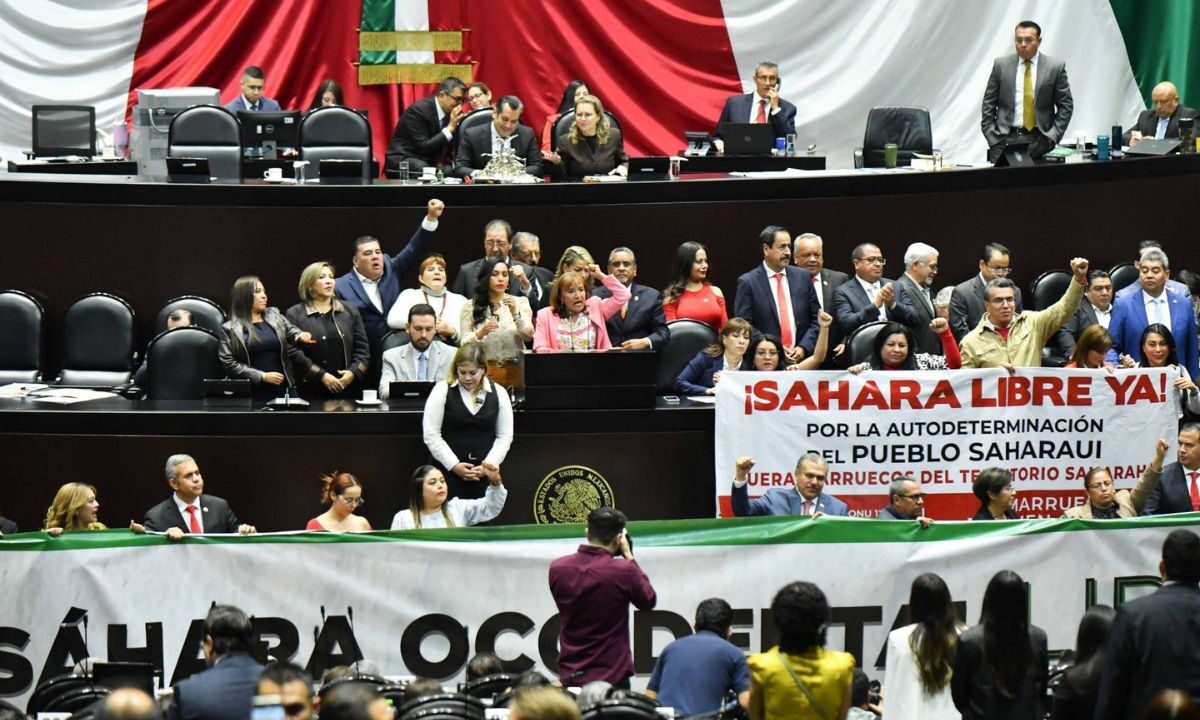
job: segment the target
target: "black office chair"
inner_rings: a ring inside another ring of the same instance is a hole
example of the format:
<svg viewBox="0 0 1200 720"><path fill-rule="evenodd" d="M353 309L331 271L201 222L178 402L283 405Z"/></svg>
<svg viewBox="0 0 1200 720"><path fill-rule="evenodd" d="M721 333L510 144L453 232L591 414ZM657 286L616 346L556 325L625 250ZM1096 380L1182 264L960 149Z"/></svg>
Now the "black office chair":
<svg viewBox="0 0 1200 720"><path fill-rule="evenodd" d="M898 144L897 166L910 166L914 153L933 154L933 144L931 124L929 111L923 107L901 106L879 106L871 109L868 115L864 135L863 147L854 151L855 168L884 167L884 145L890 143Z"/></svg>
<svg viewBox="0 0 1200 720"><path fill-rule="evenodd" d="M592 706L582 713L581 720L655 720L658 716L658 703L646 696L633 691L614 688L609 691L607 698Z"/></svg>
<svg viewBox="0 0 1200 720"><path fill-rule="evenodd" d="M217 335L202 327L180 327L165 331L151 341L146 354L147 371L146 375L147 397L152 400L201 400L205 398L204 379L221 379L224 375L218 356L220 342Z"/></svg>
<svg viewBox="0 0 1200 720"><path fill-rule="evenodd" d="M125 300L107 293L92 293L77 300L67 309L63 324L63 368L56 382L61 385L109 388L129 382L134 362L134 310Z"/></svg>
<svg viewBox="0 0 1200 720"><path fill-rule="evenodd" d="M558 136L569 133L574 121L575 112L573 109L561 115L555 124L550 140L551 151L556 151L558 146ZM617 118L610 112L606 110L604 115L608 118L611 127L620 130L621 126Z"/></svg>
<svg viewBox="0 0 1200 720"><path fill-rule="evenodd" d="M657 385L660 394L673 394L675 380L696 354L717 341L717 333L709 326L696 320L680 319L668 323L671 341L658 350Z"/></svg>
<svg viewBox="0 0 1200 720"><path fill-rule="evenodd" d="M381 342L382 350L381 352L385 352L391 349L405 345L410 344L410 339L406 331L397 329L389 332L383 337Z"/></svg>
<svg viewBox="0 0 1200 720"><path fill-rule="evenodd" d="M887 321L875 321L858 327L846 337L844 341L846 348L847 361L849 366L869 361L873 351L873 344L877 336L888 323Z"/></svg>
<svg viewBox="0 0 1200 720"><path fill-rule="evenodd" d="M242 153L241 124L233 113L224 108L213 105L197 105L180 112L172 119L168 129L168 158L202 158L207 160L211 175L219 178L238 180L242 178Z"/></svg>
<svg viewBox="0 0 1200 720"><path fill-rule="evenodd" d="M90 685L85 687L81 687L58 697L51 701L45 712L50 713L79 713L87 710L106 697L110 692L109 688L98 685Z"/></svg>
<svg viewBox="0 0 1200 720"><path fill-rule="evenodd" d="M1043 273L1034 280L1030 287L1030 291L1032 295L1032 309L1036 311L1045 310L1060 300L1072 281L1073 277L1071 273L1063 270L1052 270Z"/></svg>
<svg viewBox="0 0 1200 720"><path fill-rule="evenodd" d="M16 290L0 290L0 338L4 338L0 345L0 384L38 382L41 377L41 357L44 311L42 306L32 295Z"/></svg>
<svg viewBox="0 0 1200 720"><path fill-rule="evenodd" d="M458 685L459 692L472 697L490 701L498 694L513 686L519 680L519 675L511 673L496 673L484 676Z"/></svg>
<svg viewBox="0 0 1200 720"><path fill-rule="evenodd" d="M50 679L39 685L30 696L26 708L26 715L32 718L36 717L38 713L49 711L51 704L71 693L80 689L94 687L94 681L89 677L79 677L68 674L64 674Z"/></svg>
<svg viewBox="0 0 1200 720"><path fill-rule="evenodd" d="M1122 289L1139 282L1139 271L1136 265L1130 261L1117 264L1110 269L1109 273L1114 295Z"/></svg>
<svg viewBox="0 0 1200 720"><path fill-rule="evenodd" d="M484 703L478 698L458 693L440 693L417 698L401 706L396 712L397 720L429 720L433 718L454 718L462 720L484 720L486 713Z"/></svg>
<svg viewBox="0 0 1200 720"><path fill-rule="evenodd" d="M307 177L319 177L321 160L349 160L362 162L362 179L365 183L371 179L372 135L370 123L361 113L349 108L338 106L327 106L308 111L301 120L298 129L300 158L310 162L307 171Z"/></svg>
<svg viewBox="0 0 1200 720"><path fill-rule="evenodd" d="M483 108L469 113L462 118L459 123L459 137L468 130L493 121L494 117L494 111L490 108Z"/></svg>
<svg viewBox="0 0 1200 720"><path fill-rule="evenodd" d="M75 155L91 158L96 155L96 131L95 108L90 106L60 105L35 105L31 107L32 119L32 140L31 151L27 153L29 158Z"/></svg>
<svg viewBox="0 0 1200 720"><path fill-rule="evenodd" d="M228 319L225 311L215 302L205 297L192 295L184 295L169 300L159 311L156 317L154 328L155 333L160 333L167 330L167 321L170 314L177 309L188 310L191 314L192 325L204 328L219 336L223 323Z"/></svg>

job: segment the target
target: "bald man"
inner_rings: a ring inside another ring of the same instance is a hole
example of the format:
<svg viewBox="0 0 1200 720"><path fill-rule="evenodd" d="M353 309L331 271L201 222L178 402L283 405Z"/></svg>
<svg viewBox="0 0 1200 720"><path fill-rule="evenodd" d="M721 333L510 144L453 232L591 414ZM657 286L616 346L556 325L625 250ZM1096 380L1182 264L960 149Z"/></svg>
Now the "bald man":
<svg viewBox="0 0 1200 720"><path fill-rule="evenodd" d="M1124 139L1127 145L1132 145L1144 138L1162 139L1179 137L1179 117L1196 117L1197 111L1179 104L1177 87L1167 80L1156 85L1152 92L1152 107L1140 113L1135 127L1125 134Z"/></svg>
<svg viewBox="0 0 1200 720"><path fill-rule="evenodd" d="M130 688L121 688L111 692L102 703L95 715L96 720L161 720L162 715L155 701L146 693L140 689Z"/></svg>

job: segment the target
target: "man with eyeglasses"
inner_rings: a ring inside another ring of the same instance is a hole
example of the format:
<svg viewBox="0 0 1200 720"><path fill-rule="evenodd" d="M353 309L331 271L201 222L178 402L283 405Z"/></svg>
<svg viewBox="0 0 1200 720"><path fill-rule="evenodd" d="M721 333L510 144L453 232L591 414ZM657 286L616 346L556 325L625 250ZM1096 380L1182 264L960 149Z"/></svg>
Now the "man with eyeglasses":
<svg viewBox="0 0 1200 720"><path fill-rule="evenodd" d="M1088 501L1068 509L1063 513L1063 518L1084 519L1110 519L1136 517L1141 513L1151 492L1157 484L1161 475L1162 460L1165 455L1168 443L1164 440L1160 440L1161 455L1157 456L1159 472L1152 472L1148 469L1141 477L1132 492L1128 490L1117 490L1110 471L1105 467L1092 467L1085 476L1084 485Z"/></svg>
<svg viewBox="0 0 1200 720"><path fill-rule="evenodd" d="M1042 41L1041 28L1037 23L1027 20L1018 23L1014 31L1015 52L995 59L984 93L981 111L981 129L989 146L988 161L994 163L1000 159L1009 140L1028 143L1030 156L1036 158L1051 150L1064 134L1073 114L1073 100L1064 61L1038 52Z"/></svg>
<svg viewBox="0 0 1200 720"><path fill-rule="evenodd" d="M960 345L963 368L982 368L1003 367L1011 371L1017 367L1040 367L1043 348L1070 316L1076 312L1087 285L1088 259L1077 257L1070 262L1073 278L1060 300L1046 310L1018 312L1016 308L1016 285L1008 278L998 278L990 282L985 290L986 313L974 330L967 334Z"/></svg>
<svg viewBox="0 0 1200 720"><path fill-rule="evenodd" d="M823 260L823 237L813 233L802 233L794 240L793 255L793 263L808 272L821 310L832 314L834 293L841 285L848 281L849 277L846 273L825 268ZM834 321L829 328L828 351L821 369L834 369L840 366L844 349L843 341L844 337L839 324Z"/></svg>
<svg viewBox="0 0 1200 720"><path fill-rule="evenodd" d="M464 112L463 107L466 91L466 85L457 77L448 77L442 81L435 95L413 102L401 115L388 146L386 154L386 168L393 170L407 168L409 172L419 174L424 166L448 165L459 122Z"/></svg>
<svg viewBox="0 0 1200 720"><path fill-rule="evenodd" d="M950 320L951 328L956 340L961 343L964 337L979 324L980 319L986 314L986 304L985 291L988 283L997 278L1007 278L1011 275L1010 252L1008 248L998 243L990 243L984 247L979 262L979 273L974 277L955 286L950 305ZM1014 286L1017 313L1023 311L1021 290Z"/></svg>
<svg viewBox="0 0 1200 720"><path fill-rule="evenodd" d="M835 290L833 314L842 330L847 336L858 328L871 322L892 320L911 327L918 322L915 312L903 294L896 291L895 283L882 277L886 261L877 245L863 243L854 248L851 255L856 276Z"/></svg>
<svg viewBox="0 0 1200 720"><path fill-rule="evenodd" d="M930 327L930 323L938 317L931 288L938 271L939 251L928 244L918 242L910 245L904 254L905 272L896 282L896 289L912 309L917 321L910 327L916 346L909 351L937 355L943 355L942 345L938 336Z"/></svg>
<svg viewBox="0 0 1200 720"><path fill-rule="evenodd" d="M879 512L878 519L884 520L915 521L920 523L923 528L928 528L934 521L924 515L924 495L918 482L911 475L895 478L890 484L889 489L890 504Z"/></svg>
<svg viewBox="0 0 1200 720"><path fill-rule="evenodd" d="M773 128L775 137L785 137L789 134L795 134L796 106L780 97L779 92L781 81L778 64L765 60L757 64L754 72L755 92L730 96L726 101L714 133L716 149L720 152L724 151L723 132L726 124L769 123Z"/></svg>
<svg viewBox="0 0 1200 720"><path fill-rule="evenodd" d="M478 278L484 264L488 260L494 258L503 260L509 266L510 278L508 294L519 297L527 297L532 307L537 300L538 287L530 280L534 273L531 267L515 259L512 255L513 228L505 219L494 219L485 226L484 248L484 257L464 264L460 268L456 276L451 290L469 299L474 297Z"/></svg>

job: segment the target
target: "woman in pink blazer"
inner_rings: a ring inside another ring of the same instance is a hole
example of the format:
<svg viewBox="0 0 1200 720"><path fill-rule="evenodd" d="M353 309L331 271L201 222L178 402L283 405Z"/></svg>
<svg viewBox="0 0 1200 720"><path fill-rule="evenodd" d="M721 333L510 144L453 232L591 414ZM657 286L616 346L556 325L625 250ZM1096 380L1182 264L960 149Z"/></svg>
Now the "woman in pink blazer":
<svg viewBox="0 0 1200 720"><path fill-rule="evenodd" d="M612 348L606 327L606 320L616 314L629 301L631 294L628 288L613 276L603 274L597 264L588 264L587 274L609 289L613 295L606 298L591 296L587 288L587 277L580 272L568 271L557 277L550 288L549 305L538 312L536 317L533 350L540 353L603 350Z"/></svg>

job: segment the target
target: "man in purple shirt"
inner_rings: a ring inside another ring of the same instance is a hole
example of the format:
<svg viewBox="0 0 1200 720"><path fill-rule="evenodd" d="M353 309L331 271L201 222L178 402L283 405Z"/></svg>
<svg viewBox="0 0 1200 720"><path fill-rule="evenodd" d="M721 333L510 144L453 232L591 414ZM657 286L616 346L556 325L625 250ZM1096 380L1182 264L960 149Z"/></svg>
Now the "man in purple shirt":
<svg viewBox="0 0 1200 720"><path fill-rule="evenodd" d="M553 560L549 573L549 586L560 613L559 654L559 675L563 686L580 686L596 680L607 681L618 687L628 688L634 669L629 640L629 603L643 610L654 609L657 600L655 591L648 578L634 559L625 530L626 516L618 510L602 507L591 511L588 517L587 544L580 545L575 554Z"/></svg>

